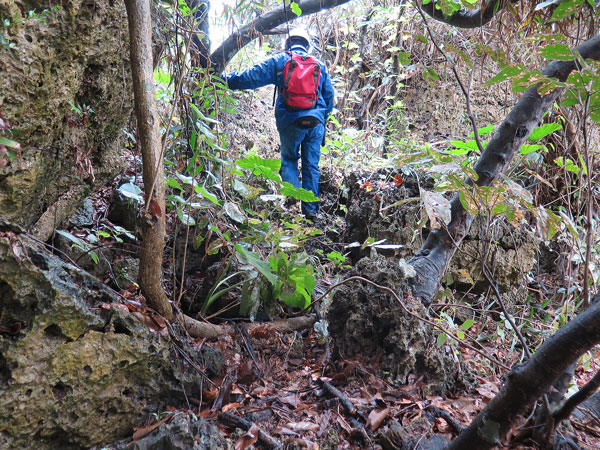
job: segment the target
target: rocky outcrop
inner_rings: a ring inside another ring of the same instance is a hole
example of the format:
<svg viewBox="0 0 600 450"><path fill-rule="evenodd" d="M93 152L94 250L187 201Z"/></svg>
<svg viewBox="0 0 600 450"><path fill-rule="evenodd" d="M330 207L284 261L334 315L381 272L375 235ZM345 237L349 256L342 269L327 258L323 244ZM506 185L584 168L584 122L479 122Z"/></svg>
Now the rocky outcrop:
<svg viewBox="0 0 600 450"><path fill-rule="evenodd" d="M86 447L131 435L134 425L143 425L150 413L163 411L165 407L183 404L184 395L200 398L202 381L199 373L174 356L169 340L151 331L131 315L114 306L107 309L106 304L116 304L119 300L115 293L86 273L54 256L16 229L0 224L0 448L72 449ZM218 372L222 363L214 351L196 355L191 350L188 354L201 366L205 355L208 370Z"/></svg>
<svg viewBox="0 0 600 450"><path fill-rule="evenodd" d="M124 137L122 130L128 119L132 103L130 80L127 21L124 3L111 0L75 0L56 2L37 0L0 0L0 17L4 18L0 28L0 113L11 124L8 136L21 144L20 154L0 170L0 216L33 230L39 237L48 238L55 226L69 217L90 189L103 184L121 170L120 152Z"/></svg>
<svg viewBox="0 0 600 450"><path fill-rule="evenodd" d="M370 358L368 362L376 364L393 382L408 383L410 374L416 378L423 377L428 391L444 395L464 387L469 383L469 370L454 358L450 347L436 345L436 337L439 332L417 318L406 313L392 296L370 284L356 281L336 289L327 315L329 319L329 329L337 354L343 358ZM361 259L349 275L359 275L383 286L388 287L401 296L407 308L418 317L428 318L428 313L420 301L410 297L405 299L402 293L408 290L398 265L380 256Z"/></svg>

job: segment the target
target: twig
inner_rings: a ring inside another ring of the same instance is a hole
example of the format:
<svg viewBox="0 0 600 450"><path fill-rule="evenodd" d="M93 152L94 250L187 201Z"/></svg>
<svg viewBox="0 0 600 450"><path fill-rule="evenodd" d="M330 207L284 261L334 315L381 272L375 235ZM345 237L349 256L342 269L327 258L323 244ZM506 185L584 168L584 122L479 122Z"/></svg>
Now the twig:
<svg viewBox="0 0 600 450"><path fill-rule="evenodd" d="M226 425L230 427L234 427L239 428L245 431L249 430L252 425L252 423L244 419L227 412L218 414L218 419ZM278 441L266 432L259 428L258 434L258 438L265 444L271 448L278 449L282 449L283 447Z"/></svg>
<svg viewBox="0 0 600 450"><path fill-rule="evenodd" d="M600 371L598 371L592 379L581 388L578 392L573 395L556 411L552 414L555 420L555 425L558 425L562 421L568 418L577 406L589 398L597 391L600 386Z"/></svg>
<svg viewBox="0 0 600 450"><path fill-rule="evenodd" d="M317 379L321 385L331 394L337 398L338 398L340 402L349 414L353 416L357 414L357 409L351 401L340 391L328 382L325 381L321 378Z"/></svg>
<svg viewBox="0 0 600 450"><path fill-rule="evenodd" d="M439 417L443 418L454 431L457 434L462 432L466 427L457 422L452 416L449 412L441 408L433 406L430 406L425 408L427 412L428 410L435 417Z"/></svg>

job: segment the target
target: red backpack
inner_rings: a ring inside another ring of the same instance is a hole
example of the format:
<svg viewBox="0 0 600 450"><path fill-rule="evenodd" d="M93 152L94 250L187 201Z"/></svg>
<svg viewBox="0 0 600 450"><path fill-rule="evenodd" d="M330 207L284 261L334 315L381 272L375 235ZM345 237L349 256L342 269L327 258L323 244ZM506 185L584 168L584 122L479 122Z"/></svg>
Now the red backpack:
<svg viewBox="0 0 600 450"><path fill-rule="evenodd" d="M284 105L290 110L296 111L312 109L316 107L318 99L318 89L321 73L320 65L317 60L310 56L303 56L289 51L290 58L286 63L283 70L283 86L281 92Z"/></svg>

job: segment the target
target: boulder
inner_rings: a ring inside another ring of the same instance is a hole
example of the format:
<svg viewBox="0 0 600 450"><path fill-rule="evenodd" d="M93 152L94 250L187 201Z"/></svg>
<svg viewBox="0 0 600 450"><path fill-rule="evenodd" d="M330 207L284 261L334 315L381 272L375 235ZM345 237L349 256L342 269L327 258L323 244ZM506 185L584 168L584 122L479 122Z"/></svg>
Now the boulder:
<svg viewBox="0 0 600 450"><path fill-rule="evenodd" d="M127 17L124 3L111 0L70 0L59 2L48 2L44 0L0 0L0 16L4 19L0 32L0 76L0 114L10 125L10 137L21 144L20 156L0 169L0 216L32 230L44 240L51 236L54 227L68 219L81 203L85 194L109 180L122 170L123 165L120 153L124 140L122 129L127 123L132 105L129 62Z"/></svg>
<svg viewBox="0 0 600 450"><path fill-rule="evenodd" d="M200 398L202 381L198 372L174 356L174 351L168 339L151 331L134 317L115 305L120 301L116 294L85 272L61 260L14 227L0 222L0 399L0 449L77 449L130 436L135 425L142 425L150 413L164 410L166 406L178 406L184 403L185 395ZM212 349L204 353L188 353L199 365L213 363L207 370L212 373L220 371L221 360Z"/></svg>

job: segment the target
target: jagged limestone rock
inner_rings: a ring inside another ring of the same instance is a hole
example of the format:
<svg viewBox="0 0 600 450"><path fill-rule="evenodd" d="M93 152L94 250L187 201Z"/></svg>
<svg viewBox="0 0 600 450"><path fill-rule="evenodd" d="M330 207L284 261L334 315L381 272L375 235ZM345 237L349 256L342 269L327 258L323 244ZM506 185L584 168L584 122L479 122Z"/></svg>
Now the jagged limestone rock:
<svg viewBox="0 0 600 450"><path fill-rule="evenodd" d="M71 0L50 3L44 0L0 0L0 15L4 20L0 32L6 45L0 44L0 110L12 129L12 138L21 144L21 158L12 160L6 167L0 169L0 216L34 230L44 240L51 234L55 223L60 224L70 216L89 189L102 185L122 169L120 154L124 136L121 130L127 123L132 104L130 81L127 20L124 3L110 0Z"/></svg>
<svg viewBox="0 0 600 450"><path fill-rule="evenodd" d="M132 450L177 450L181 449L192 450L224 450L229 448L225 440L221 436L214 425L200 418L195 417L192 414L178 413L170 422L163 424L147 436L134 444Z"/></svg>
<svg viewBox="0 0 600 450"><path fill-rule="evenodd" d="M189 396L200 397L201 376L174 354L169 342L144 326L137 319L115 307L104 309L100 304L117 302L115 294L91 276L54 256L26 236L0 223L0 325L4 331L0 332L0 448L9 450L26 448L47 449L74 449L111 441L131 435L133 426L142 425L150 413L163 411L165 407L183 404L183 389ZM192 355L198 364L202 364L199 355ZM209 352L207 357L215 359L215 355Z"/></svg>
<svg viewBox="0 0 600 450"><path fill-rule="evenodd" d="M406 384L411 374L417 377L423 376L429 391L444 395L467 386L471 378L469 370L455 359L450 348L436 346L436 338L439 333L429 325L418 319L407 314L390 294L370 284L355 281L350 284L345 284L336 290L328 313L330 334L333 340L336 353L341 357L348 358L358 357L378 364L381 371L389 373L390 380ZM403 293L408 291L397 264L380 256L374 258L362 258L348 276L359 275L381 286L391 288L400 298L408 309L419 317L428 318L428 313L419 300L404 297Z"/></svg>

